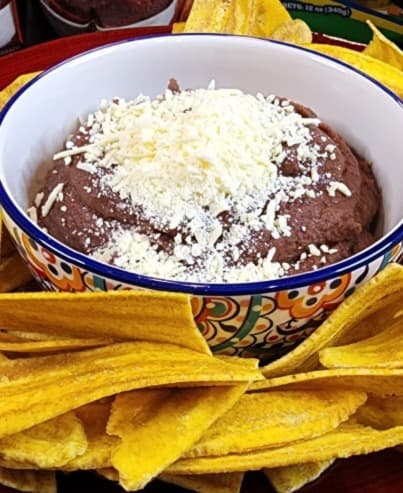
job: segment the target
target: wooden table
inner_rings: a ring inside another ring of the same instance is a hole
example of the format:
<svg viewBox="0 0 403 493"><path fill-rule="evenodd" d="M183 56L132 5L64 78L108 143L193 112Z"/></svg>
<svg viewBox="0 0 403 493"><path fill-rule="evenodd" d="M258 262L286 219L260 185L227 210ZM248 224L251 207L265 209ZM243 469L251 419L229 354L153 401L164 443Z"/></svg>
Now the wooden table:
<svg viewBox="0 0 403 493"><path fill-rule="evenodd" d="M392 449L377 453L338 461L317 481L301 490L301 493L403 493L403 454ZM156 28L131 29L81 35L61 39L13 53L0 58L0 90L21 74L45 69L66 58L72 56L88 49L115 41L153 34L161 34L170 32L168 25ZM67 476L59 475L59 493L122 493L122 489L115 485L99 478L91 473L75 473ZM263 475L259 473L249 473L246 477L241 493L270 493L274 491ZM155 481L148 486L144 491L148 493L180 493L186 491L176 487ZM0 486L0 493L11 493L13 490Z"/></svg>

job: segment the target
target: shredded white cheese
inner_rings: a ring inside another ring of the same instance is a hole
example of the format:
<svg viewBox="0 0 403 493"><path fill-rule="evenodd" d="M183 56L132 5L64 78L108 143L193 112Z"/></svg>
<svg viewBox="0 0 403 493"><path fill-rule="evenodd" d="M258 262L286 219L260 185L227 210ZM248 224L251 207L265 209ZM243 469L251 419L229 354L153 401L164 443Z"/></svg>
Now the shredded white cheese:
<svg viewBox="0 0 403 493"><path fill-rule="evenodd" d="M56 201L62 199L63 196L61 195L63 190L64 184L65 183L59 183L59 184L55 186L48 196L47 200L41 208L41 211L42 217L46 217Z"/></svg>
<svg viewBox="0 0 403 493"><path fill-rule="evenodd" d="M38 221L37 207L33 206L27 209L27 213L31 220L35 223L39 222Z"/></svg>
<svg viewBox="0 0 403 493"><path fill-rule="evenodd" d="M339 182L331 181L328 186L327 189L329 196L334 197L336 196L336 192L338 191L349 198L352 194L351 191L345 183Z"/></svg>
<svg viewBox="0 0 403 493"><path fill-rule="evenodd" d="M102 101L100 109L87 117L83 131L90 140L80 148L69 139L64 150L54 155L54 159L63 159L66 165L70 164L73 156L81 156L77 168L94 175L101 168L108 170L101 179L104 194L110 190L135 208L140 207L146 216L163 229L178 230L172 251L166 252L157 250L154 239L135 231L116 228L107 245L93 253L95 257L136 272L164 278L205 282L246 281L274 278L284 275L291 266L274 261L275 249L255 264L233 265L243 253L240 245L246 243L254 232L268 230L274 239L293 235L288 215L280 213L282 203L317 197L313 187L320 181L319 169L325 159L333 159L335 146L321 136L322 146L312 144L311 126L320 125L320 119L302 117L289 101L281 101L274 96L250 95L236 89L216 89L213 80L206 89L174 92L169 90L154 100L142 95L130 102L116 97L112 102ZM302 173L295 176L284 176L278 171L293 146ZM44 218L54 203L62 197L63 183L53 189L41 209ZM328 192L331 197L338 191L346 195L351 192L344 183L330 182ZM329 251L326 246L309 245L309 255L319 256ZM219 216L228 212L235 220L224 227ZM191 266L197 268L199 258L203 268L196 275ZM89 194L93 190L84 187Z"/></svg>

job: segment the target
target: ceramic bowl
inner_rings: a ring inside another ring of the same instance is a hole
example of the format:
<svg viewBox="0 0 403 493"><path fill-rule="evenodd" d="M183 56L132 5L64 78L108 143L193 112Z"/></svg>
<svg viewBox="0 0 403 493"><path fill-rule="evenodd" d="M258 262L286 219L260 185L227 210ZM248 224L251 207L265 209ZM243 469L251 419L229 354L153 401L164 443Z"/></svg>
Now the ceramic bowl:
<svg viewBox="0 0 403 493"><path fill-rule="evenodd" d="M94 21L87 22L81 24L65 18L62 16L47 4L46 0L40 0L43 12L48 21L57 34L61 36L66 36L83 33L93 30L102 31L108 31L114 29L137 28L149 26L157 26L168 25L174 17L177 0L173 0L165 9L152 16L137 22L121 26L105 27L98 24Z"/></svg>
<svg viewBox="0 0 403 493"><path fill-rule="evenodd" d="M45 72L22 89L4 108L0 122L0 196L5 222L19 250L42 287L47 290L86 291L141 288L192 293L195 320L213 350L218 353L253 355L265 358L277 357L310 334L343 299L372 277L389 262L397 259L402 249L403 233L402 217L403 147L403 110L401 101L388 90L356 70L325 56L291 45L255 38L215 35L174 35L131 40L103 47L73 58ZM367 249L339 263L307 273L271 281L231 284L197 284L176 282L138 275L96 261L67 247L38 228L25 213L34 192L32 185L38 166L62 147L66 135L73 130L77 118L97 108L101 99L119 96L130 98L141 92L154 96L164 91L168 80L173 76L185 87L206 87L213 78L219 87L236 87L248 92L283 95L314 109L321 118L338 130L356 150L371 162L383 195L384 212L381 238Z"/></svg>
<svg viewBox="0 0 403 493"><path fill-rule="evenodd" d="M13 38L16 34L16 29L14 20L13 15L11 2L6 5L0 9L0 48L8 44Z"/></svg>

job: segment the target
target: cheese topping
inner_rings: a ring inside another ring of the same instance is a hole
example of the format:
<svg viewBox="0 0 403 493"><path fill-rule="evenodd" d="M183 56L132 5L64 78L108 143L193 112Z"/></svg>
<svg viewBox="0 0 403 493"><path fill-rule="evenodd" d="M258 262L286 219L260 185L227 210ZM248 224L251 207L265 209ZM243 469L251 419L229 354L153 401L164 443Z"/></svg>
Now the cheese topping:
<svg viewBox="0 0 403 493"><path fill-rule="evenodd" d="M60 201L64 200L63 199L63 189L64 185L63 183L59 183L50 193L45 203L41 208L41 213L43 217L46 217L52 207L57 200Z"/></svg>
<svg viewBox="0 0 403 493"><path fill-rule="evenodd" d="M136 272L166 278L206 282L263 280L282 276L290 269L290 264L274 262L275 248L271 248L265 258L259 258L257 263L235 264L242 253L240 245L255 233L266 229L274 239L292 235L288 214L280 214L281 203L295 201L305 196L312 199L319 195L315 187L320 180L319 168L335 151L334 145L313 145L311 132L321 121L316 118L306 118L297 112L292 104L272 96L251 95L235 89L216 89L212 83L209 88L176 92L169 91L153 100L142 95L130 102L117 97L109 103L103 100L98 111L89 115L80 128L90 138L82 147L69 140L65 149L55 155L53 159L63 159L67 167L74 155L81 158L76 168L91 174L97 174L100 168L105 170L100 181L104 193L119 194L123 202L134 210L138 209L163 231L178 231L172 251L166 252L156 247L157 233L154 237L121 227L116 228L108 245L92 253L95 257ZM287 175L278 171L290 156L296 156L301 173ZM63 184L59 184L51 193L41 210L44 217L62 193ZM349 190L344 184L333 182L328 187L329 196L339 192L348 196ZM317 257L322 252L314 245L310 245L309 254ZM223 229L222 214L230 216Z"/></svg>

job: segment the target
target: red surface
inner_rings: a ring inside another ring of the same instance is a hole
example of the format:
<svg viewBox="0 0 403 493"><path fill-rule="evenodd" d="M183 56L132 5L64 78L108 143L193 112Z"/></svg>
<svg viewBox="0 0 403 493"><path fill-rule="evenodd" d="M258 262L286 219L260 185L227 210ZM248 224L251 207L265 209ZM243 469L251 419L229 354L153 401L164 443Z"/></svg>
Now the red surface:
<svg viewBox="0 0 403 493"><path fill-rule="evenodd" d="M55 64L65 59L95 47L104 45L112 42L153 34L162 34L171 32L169 26L160 26L162 27L144 28L140 28L91 33L66 37L55 40L28 48L6 55L0 57L0 89L12 82L19 75L25 73L33 72L46 69Z"/></svg>
<svg viewBox="0 0 403 493"><path fill-rule="evenodd" d="M300 493L403 493L403 454L393 450L388 450L379 453L337 461L319 480L303 489ZM62 60L86 50L114 41L152 34L168 32L168 27L137 29L86 34L58 40L0 57L0 90L21 74L45 69ZM100 479L91 473L77 473L67 476L59 476L59 493L120 493L124 491L112 483ZM273 493L273 490L263 475L259 473L251 473L247 475L241 493ZM171 486L156 481L147 487L145 492L152 493L179 493L185 490ZM328 42L335 42L330 38L323 36L315 41ZM0 486L0 493L11 493L13 490ZM351 47L349 43L341 41L343 45ZM355 48L360 50L360 45Z"/></svg>
<svg viewBox="0 0 403 493"><path fill-rule="evenodd" d="M12 82L17 76L23 73L33 72L46 69L55 64L65 59L95 47L107 44L112 42L153 34L165 34L170 32L170 26L163 26L159 27L130 29L91 33L62 38L38 45L9 54L0 57L0 89ZM314 33L314 42L319 43L336 44L361 51L364 45L330 37L326 35Z"/></svg>

